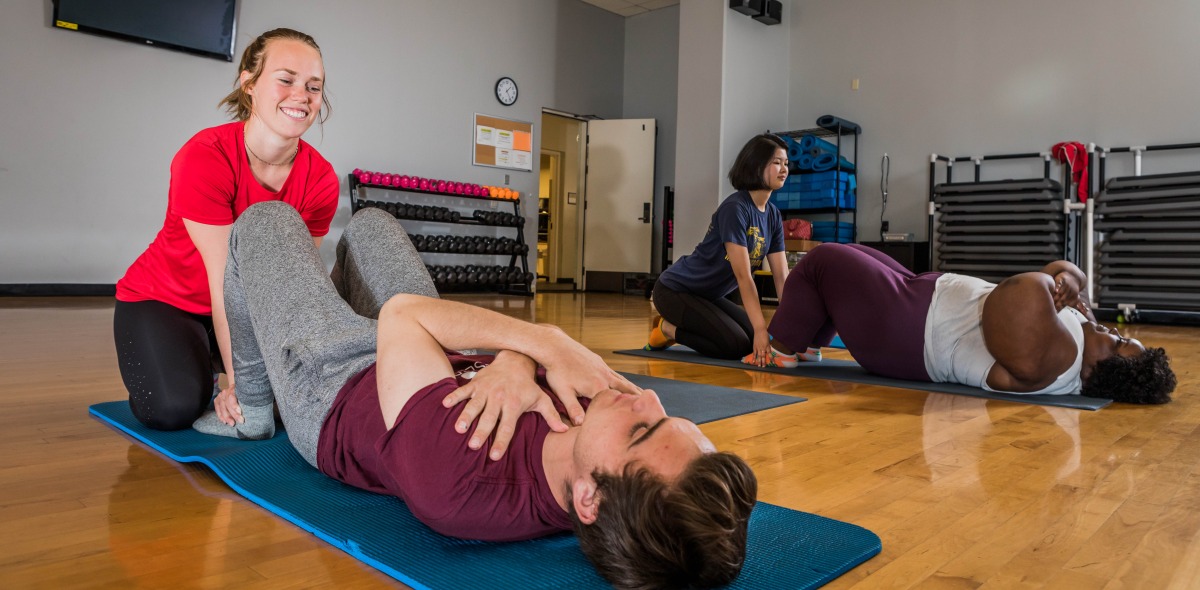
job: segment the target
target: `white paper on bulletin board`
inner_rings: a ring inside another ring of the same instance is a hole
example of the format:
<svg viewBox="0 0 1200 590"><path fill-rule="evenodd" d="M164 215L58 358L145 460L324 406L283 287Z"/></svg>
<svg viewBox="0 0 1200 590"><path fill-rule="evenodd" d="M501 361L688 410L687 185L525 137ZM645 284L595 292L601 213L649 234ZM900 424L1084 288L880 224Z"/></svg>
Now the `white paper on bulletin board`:
<svg viewBox="0 0 1200 590"><path fill-rule="evenodd" d="M473 164L478 165L528 171L532 171L533 167L532 149L533 127L532 123L479 114L475 112L473 124Z"/></svg>

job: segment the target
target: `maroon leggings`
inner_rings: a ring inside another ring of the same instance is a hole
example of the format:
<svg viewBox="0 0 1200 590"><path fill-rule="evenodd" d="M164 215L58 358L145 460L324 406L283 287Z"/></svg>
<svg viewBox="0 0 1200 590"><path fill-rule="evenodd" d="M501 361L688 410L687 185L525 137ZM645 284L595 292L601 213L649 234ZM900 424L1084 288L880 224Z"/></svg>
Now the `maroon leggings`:
<svg viewBox="0 0 1200 590"><path fill-rule="evenodd" d="M899 379L929 381L923 356L925 322L939 273L933 272L916 275L882 252L857 244L825 243L804 255L787 278L780 304L769 326L771 336L791 349L800 351L810 346L827 346L835 334L840 336L850 353L861 366L876 374Z"/></svg>

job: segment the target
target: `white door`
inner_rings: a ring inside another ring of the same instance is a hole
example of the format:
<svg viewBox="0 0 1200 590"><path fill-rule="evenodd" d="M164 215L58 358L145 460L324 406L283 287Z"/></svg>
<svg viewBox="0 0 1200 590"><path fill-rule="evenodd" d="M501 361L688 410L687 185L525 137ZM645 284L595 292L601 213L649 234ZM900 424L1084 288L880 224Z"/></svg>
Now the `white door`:
<svg viewBox="0 0 1200 590"><path fill-rule="evenodd" d="M584 270L633 273L650 273L652 257L652 218L654 187L655 147L655 119L627 119L623 120L594 120L588 122L588 133L585 199Z"/></svg>

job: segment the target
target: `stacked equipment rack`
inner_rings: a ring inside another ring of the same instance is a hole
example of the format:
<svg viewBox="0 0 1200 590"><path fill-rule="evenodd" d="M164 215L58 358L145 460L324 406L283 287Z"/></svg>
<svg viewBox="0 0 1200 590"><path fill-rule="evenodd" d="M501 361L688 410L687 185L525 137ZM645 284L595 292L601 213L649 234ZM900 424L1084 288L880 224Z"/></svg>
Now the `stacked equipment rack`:
<svg viewBox="0 0 1200 590"><path fill-rule="evenodd" d="M1200 171L1141 175L1142 153L1200 149L1200 143L1163 145L1114 148L1094 148L1097 156L1088 160L1093 172L1098 159L1099 174L1093 174L1100 192L1089 204L1093 214L1093 226L1087 231L1088 287L1098 317L1118 320L1200 324L1200 212ZM1106 163L1111 154L1133 154L1135 175L1107 179Z"/></svg>
<svg viewBox="0 0 1200 590"><path fill-rule="evenodd" d="M930 269L969 275L996 282L1018 273L1038 270L1051 261L1061 259L1077 262L1079 216L1083 205L1072 201L1069 173L1062 182L1051 179L1050 153L1018 153L970 157L952 157L931 154L929 176L928 233L931 242ZM987 181L980 179L983 161L1043 159L1043 176L1039 178ZM953 171L955 162L973 162L974 178L969 182L953 182ZM938 162L945 162L945 182L936 183Z"/></svg>

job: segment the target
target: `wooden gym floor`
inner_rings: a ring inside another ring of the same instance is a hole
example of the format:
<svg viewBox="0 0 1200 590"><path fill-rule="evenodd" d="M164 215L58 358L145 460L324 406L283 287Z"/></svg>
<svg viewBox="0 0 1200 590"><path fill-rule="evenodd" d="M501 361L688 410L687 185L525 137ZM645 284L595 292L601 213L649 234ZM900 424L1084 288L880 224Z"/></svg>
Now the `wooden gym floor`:
<svg viewBox="0 0 1200 590"><path fill-rule="evenodd" d="M810 398L805 402L702 426L718 447L746 457L759 476L761 500L855 523L880 535L884 552L831 583L829 588L1200 588L1200 400L1196 396L1200 328L1134 325L1128 334L1169 350L1179 379L1176 402L1160 407L1111 406L1095 413L616 356L610 351L643 345L650 316L649 302L637 296L557 293L528 298L492 296L455 297L518 317L557 325L605 357L617 370ZM111 337L112 300L99 298L0 298L0 573L0 587L384 588L399 584L231 492L205 468L174 464L87 416L88 404L124 398Z"/></svg>

